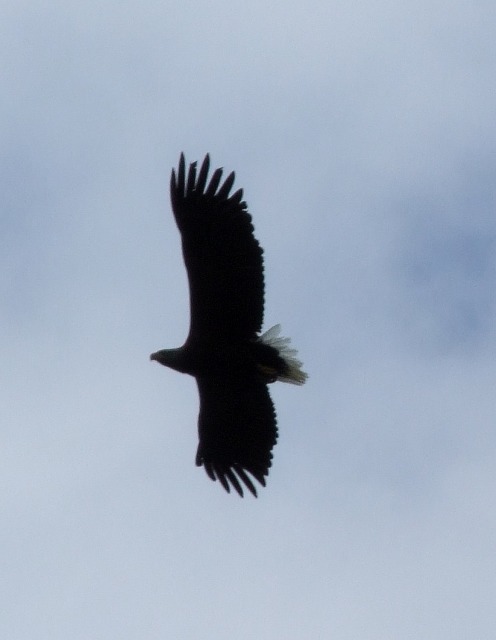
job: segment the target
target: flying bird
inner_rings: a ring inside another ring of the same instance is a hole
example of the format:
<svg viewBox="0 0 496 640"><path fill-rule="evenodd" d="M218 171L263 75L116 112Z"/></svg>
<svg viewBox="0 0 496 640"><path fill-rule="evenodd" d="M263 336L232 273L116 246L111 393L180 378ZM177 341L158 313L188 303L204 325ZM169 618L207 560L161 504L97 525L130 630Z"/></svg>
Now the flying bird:
<svg viewBox="0 0 496 640"><path fill-rule="evenodd" d="M228 493L232 486L241 497L245 487L256 497L257 493L254 480L265 486L278 434L275 409L268 391L268 384L279 381L302 385L307 377L288 338L279 337L279 324L261 335L264 307L263 251L254 235L254 229L241 188L230 195L235 179L234 171L222 182L223 168L216 169L208 181L210 161L208 153L197 173L197 162L191 163L186 171L185 157L181 154L177 172L172 170L170 188L172 209L182 240L182 249L189 282L190 304L190 328L185 344L180 348L159 350L149 357L163 365L196 378L200 400L198 425L199 441L195 465L202 466L213 481L218 480Z"/></svg>

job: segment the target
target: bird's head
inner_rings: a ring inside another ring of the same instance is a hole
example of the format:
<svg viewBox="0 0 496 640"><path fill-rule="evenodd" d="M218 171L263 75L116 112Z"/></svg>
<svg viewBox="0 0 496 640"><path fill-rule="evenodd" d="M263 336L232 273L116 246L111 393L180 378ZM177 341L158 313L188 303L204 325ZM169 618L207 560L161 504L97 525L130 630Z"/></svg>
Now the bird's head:
<svg viewBox="0 0 496 640"><path fill-rule="evenodd" d="M155 352L150 355L150 360L154 361L180 372L187 372L185 369L185 356L183 348L176 348L174 349L165 349Z"/></svg>

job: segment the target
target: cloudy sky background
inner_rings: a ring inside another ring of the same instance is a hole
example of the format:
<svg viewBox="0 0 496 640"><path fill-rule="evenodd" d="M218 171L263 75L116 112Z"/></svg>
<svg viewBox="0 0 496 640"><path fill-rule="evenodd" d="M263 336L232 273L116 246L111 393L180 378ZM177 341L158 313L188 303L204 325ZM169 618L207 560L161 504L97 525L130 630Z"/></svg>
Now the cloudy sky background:
<svg viewBox="0 0 496 640"><path fill-rule="evenodd" d="M154 640L158 638L392 640L493 639L496 633L496 293L496 5L490 1L260 2L31 2L3 2L0 26L1 324L0 415L0 636L9 640ZM243 188L266 259L266 326L280 322L298 349L311 378L305 388L277 385L271 390L278 409L280 436L268 485L257 500L228 495L195 467L197 398L195 382L148 361L150 351L183 344L188 324L188 291L179 242L168 200L168 177L182 150L191 161L210 151L213 165L237 170L236 186Z"/></svg>

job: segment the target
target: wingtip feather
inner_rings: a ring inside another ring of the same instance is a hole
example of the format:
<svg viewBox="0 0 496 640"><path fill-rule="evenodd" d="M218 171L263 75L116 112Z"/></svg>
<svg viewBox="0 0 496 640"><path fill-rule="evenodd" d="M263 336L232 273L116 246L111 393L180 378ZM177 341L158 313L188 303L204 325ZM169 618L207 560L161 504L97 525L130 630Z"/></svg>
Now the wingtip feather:
<svg viewBox="0 0 496 640"><path fill-rule="evenodd" d="M218 187L223 173L223 168L218 168L213 173L209 184L207 188L206 195L209 197L214 197L216 193Z"/></svg>
<svg viewBox="0 0 496 640"><path fill-rule="evenodd" d="M207 153L202 163L198 176L196 185L196 189L199 193L203 193L206 183L210 166L210 157L208 153Z"/></svg>

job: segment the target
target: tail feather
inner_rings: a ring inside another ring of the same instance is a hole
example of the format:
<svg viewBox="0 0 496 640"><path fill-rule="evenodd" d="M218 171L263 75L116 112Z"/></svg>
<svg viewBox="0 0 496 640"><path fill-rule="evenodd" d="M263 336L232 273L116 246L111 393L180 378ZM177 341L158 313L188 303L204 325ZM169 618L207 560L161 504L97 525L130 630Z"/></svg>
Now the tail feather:
<svg viewBox="0 0 496 640"><path fill-rule="evenodd" d="M302 363L297 357L297 350L290 346L290 338L280 337L281 326L277 324L266 331L259 339L262 343L266 344L274 348L278 351L280 356L285 362L287 366L287 370L282 374L278 374L277 380L293 384L300 385L304 384L308 377L308 374L302 370Z"/></svg>

